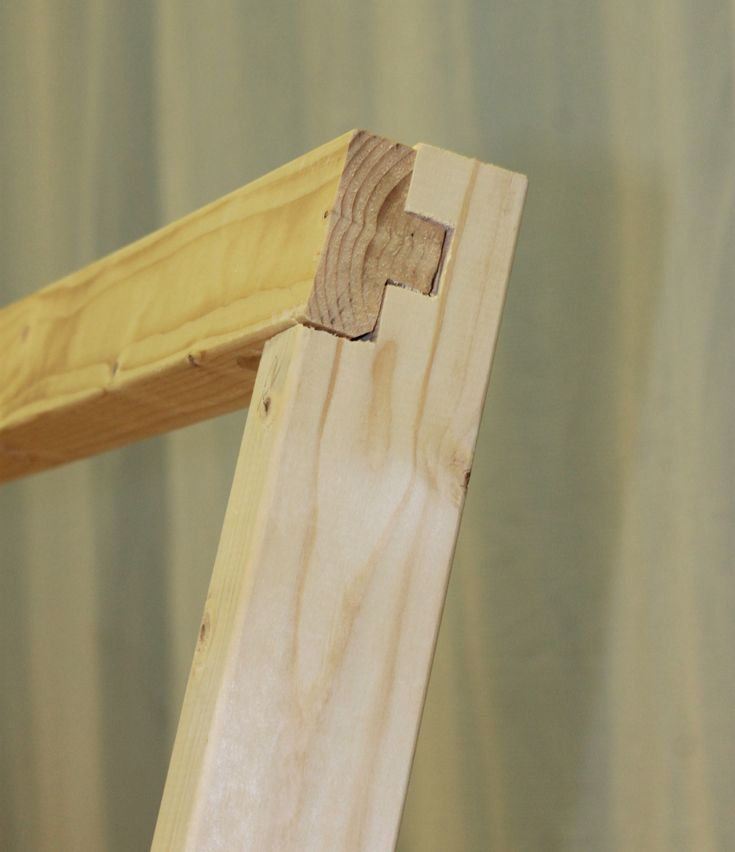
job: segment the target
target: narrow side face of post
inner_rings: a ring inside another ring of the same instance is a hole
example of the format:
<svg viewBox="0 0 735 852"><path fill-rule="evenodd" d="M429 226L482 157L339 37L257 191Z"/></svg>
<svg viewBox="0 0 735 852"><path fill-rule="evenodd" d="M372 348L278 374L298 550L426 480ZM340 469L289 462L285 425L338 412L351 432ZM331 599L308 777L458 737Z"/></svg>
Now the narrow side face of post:
<svg viewBox="0 0 735 852"><path fill-rule="evenodd" d="M351 340L314 328L296 326L267 343L260 366L153 843L154 850L386 850L394 848L408 779L526 188L525 177L419 145L405 199L408 213L450 231L438 283L428 295L389 285L383 297L379 320L370 340Z"/></svg>

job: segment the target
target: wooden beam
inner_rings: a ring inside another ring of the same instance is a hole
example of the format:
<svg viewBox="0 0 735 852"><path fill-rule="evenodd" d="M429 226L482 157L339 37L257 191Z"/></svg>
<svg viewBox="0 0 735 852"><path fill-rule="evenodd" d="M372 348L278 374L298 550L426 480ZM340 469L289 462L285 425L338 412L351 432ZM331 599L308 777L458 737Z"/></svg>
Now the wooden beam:
<svg viewBox="0 0 735 852"><path fill-rule="evenodd" d="M445 230L402 211L415 153L412 149L362 131L352 131L237 191L0 311L0 481L15 478L247 405L264 343L272 336L302 321L351 337L369 334L375 325L387 279L426 291L432 288Z"/></svg>
<svg viewBox="0 0 735 852"><path fill-rule="evenodd" d="M308 327L291 328L268 343L261 362L181 716L153 844L153 850L390 850L395 844L461 512L470 475L474 449L526 187L525 177L420 145L407 196L408 210L452 229L436 293L427 296L388 286L376 333L369 341L351 341Z"/></svg>

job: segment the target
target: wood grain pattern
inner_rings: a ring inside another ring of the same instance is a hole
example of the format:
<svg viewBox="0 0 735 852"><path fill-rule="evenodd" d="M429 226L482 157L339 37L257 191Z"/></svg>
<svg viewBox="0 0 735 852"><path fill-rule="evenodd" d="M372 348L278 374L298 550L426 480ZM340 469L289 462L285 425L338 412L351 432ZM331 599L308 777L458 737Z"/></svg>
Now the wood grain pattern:
<svg viewBox="0 0 735 852"><path fill-rule="evenodd" d="M338 195L331 213L329 233L305 315L306 322L352 338L373 333L379 316L385 287L388 282L409 287L425 294L431 293L439 265L445 234L444 226L405 211L405 204L416 152L407 146L361 131L352 138Z"/></svg>
<svg viewBox="0 0 735 852"><path fill-rule="evenodd" d="M9 479L246 405L265 339L295 323L307 301L326 231L325 214L336 196L352 132L119 251L0 311L0 336L6 356L0 360L0 479Z"/></svg>
<svg viewBox="0 0 735 852"><path fill-rule="evenodd" d="M391 277L409 286L430 287L439 261L444 229L403 214L402 204L413 159L413 150L362 131L352 131L179 221L0 311L0 337L5 353L0 362L0 481L11 479L247 405L265 340L298 322L309 321L353 337L371 330L375 325L386 280ZM324 314L306 308L313 288L316 303L326 305Z"/></svg>
<svg viewBox="0 0 735 852"><path fill-rule="evenodd" d="M436 295L424 296L399 287L387 287L377 335L370 341L351 341L311 328L295 327L268 342L260 367L152 846L156 850L382 850L394 848L494 348L526 187L525 177L420 145L407 198L408 208L453 230Z"/></svg>

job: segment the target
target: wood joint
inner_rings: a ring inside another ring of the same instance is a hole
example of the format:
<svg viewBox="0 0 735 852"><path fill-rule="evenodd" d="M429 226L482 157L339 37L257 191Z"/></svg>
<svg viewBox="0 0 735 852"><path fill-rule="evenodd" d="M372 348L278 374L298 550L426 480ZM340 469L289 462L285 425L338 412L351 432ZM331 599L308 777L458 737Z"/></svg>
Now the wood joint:
<svg viewBox="0 0 735 852"><path fill-rule="evenodd" d="M352 339L372 334L376 327L382 304L385 286L390 283L413 289L427 295L432 292L439 268L446 232L441 224L406 211L405 206L416 155L414 148L362 131L356 131L351 141L333 208L325 213L329 220L329 226L303 322Z"/></svg>
<svg viewBox="0 0 735 852"><path fill-rule="evenodd" d="M444 228L424 216L405 213L405 199L413 193L416 150L362 131L352 131L120 250L0 310L0 338L4 346L0 369L0 483L248 405L265 342L301 322L351 339L374 333L388 281L429 294L434 286L445 236Z"/></svg>

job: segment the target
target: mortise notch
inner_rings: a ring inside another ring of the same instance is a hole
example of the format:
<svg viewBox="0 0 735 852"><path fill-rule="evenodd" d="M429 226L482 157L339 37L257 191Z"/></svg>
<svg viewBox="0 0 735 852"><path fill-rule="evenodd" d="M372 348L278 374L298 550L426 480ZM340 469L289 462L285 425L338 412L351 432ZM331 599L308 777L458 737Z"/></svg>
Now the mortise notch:
<svg viewBox="0 0 735 852"><path fill-rule="evenodd" d="M389 283L401 285L428 295L432 290L441 259L446 230L441 224L404 211L416 154L415 149L363 131L356 131L350 143L346 161L334 205L329 213L329 226L312 290L303 319L307 323L353 339L371 334L377 325L385 286Z"/></svg>

